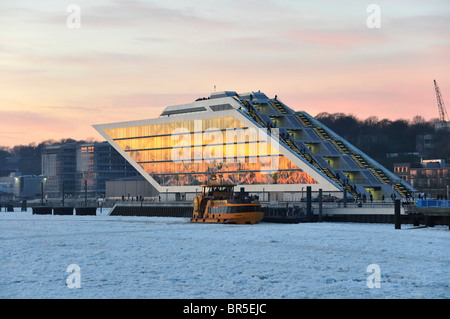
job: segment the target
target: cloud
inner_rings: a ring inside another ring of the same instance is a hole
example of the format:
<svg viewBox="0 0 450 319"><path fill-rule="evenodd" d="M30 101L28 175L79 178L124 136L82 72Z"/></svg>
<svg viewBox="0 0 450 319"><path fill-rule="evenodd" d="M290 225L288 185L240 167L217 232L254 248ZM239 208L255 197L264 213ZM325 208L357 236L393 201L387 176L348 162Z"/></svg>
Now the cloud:
<svg viewBox="0 0 450 319"><path fill-rule="evenodd" d="M62 118L61 116L54 113L37 111L25 110L19 110L15 111L11 110L3 111L3 109L0 113L0 117L2 120L3 126L8 125L14 125L15 127L30 128L26 131L33 135L33 128L40 128L44 127L48 131L57 131L61 129L69 129L77 124L71 123L71 121L67 119Z"/></svg>
<svg viewBox="0 0 450 319"><path fill-rule="evenodd" d="M2 120L2 131L0 134L0 145L12 146L22 144L28 144L32 142L40 141L58 137L68 136L73 131L76 129L77 125L73 118L66 118L50 113L42 113L38 111L19 110L15 111L6 111L0 110L0 117Z"/></svg>
<svg viewBox="0 0 450 319"><path fill-rule="evenodd" d="M224 28L230 25L218 19L209 19L194 10L190 7L181 6L174 8L166 7L149 2L136 1L112 0L105 4L82 7L82 23L88 27L92 26L105 28L140 27L144 26L148 27L160 25L162 23L171 30L173 25L180 29L186 27L198 29L207 28Z"/></svg>
<svg viewBox="0 0 450 319"><path fill-rule="evenodd" d="M230 0L157 1L147 0L76 0L81 8L81 29L68 29L66 25L68 2L41 1L38 7L33 1L0 3L2 36L0 47L0 80L3 90L0 102L2 121L7 122L3 132L16 132L17 139L24 137L23 132L34 131L29 140L45 134L47 138L87 136L96 134L89 125L94 124L157 117L165 106L189 103L210 93L215 85L220 90L243 92L260 89L270 96L279 95L292 108L304 106L312 113L330 110L345 112L385 112L380 117L396 116L399 111L416 115L420 105L434 105L434 97L427 99L432 79L437 78L446 99L450 81L448 58L450 50L448 2L442 1L442 10L437 10L436 2L415 2L416 6L381 1L382 29L371 30L366 27L366 4L356 1L347 1L348 7L337 1L317 2L310 1Z"/></svg>

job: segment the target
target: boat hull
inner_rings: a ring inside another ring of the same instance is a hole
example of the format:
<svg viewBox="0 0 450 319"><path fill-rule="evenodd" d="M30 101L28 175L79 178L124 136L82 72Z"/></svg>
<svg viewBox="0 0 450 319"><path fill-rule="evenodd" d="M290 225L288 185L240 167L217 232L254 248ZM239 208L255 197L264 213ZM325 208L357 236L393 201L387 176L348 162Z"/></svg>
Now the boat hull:
<svg viewBox="0 0 450 319"><path fill-rule="evenodd" d="M199 218L195 217L191 218L191 222L196 223L208 223L231 224L254 224L258 223L262 220L264 216L264 212L249 212L247 213L235 213L219 214L215 214L211 216L206 216L203 218Z"/></svg>

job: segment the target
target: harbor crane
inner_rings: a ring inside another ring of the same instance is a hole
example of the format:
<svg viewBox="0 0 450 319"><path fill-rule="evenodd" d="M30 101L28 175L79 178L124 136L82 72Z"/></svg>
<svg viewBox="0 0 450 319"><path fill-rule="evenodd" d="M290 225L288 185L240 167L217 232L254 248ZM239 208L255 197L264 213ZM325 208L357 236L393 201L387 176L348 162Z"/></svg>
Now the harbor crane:
<svg viewBox="0 0 450 319"><path fill-rule="evenodd" d="M450 120L449 119L445 105L439 87L436 82L436 80L434 80L434 83L437 101L439 113L439 120L442 122L447 122Z"/></svg>

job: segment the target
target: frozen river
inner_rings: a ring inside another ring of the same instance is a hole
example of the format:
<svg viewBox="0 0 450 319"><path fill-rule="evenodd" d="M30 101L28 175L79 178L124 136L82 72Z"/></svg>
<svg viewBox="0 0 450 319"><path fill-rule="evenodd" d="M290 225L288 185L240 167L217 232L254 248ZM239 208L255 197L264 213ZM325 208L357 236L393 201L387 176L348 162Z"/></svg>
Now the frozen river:
<svg viewBox="0 0 450 319"><path fill-rule="evenodd" d="M450 298L450 233L447 226L413 229L411 225L402 225L402 230L395 230L392 224L322 223L282 224L261 223L256 225L215 225L191 224L188 219L153 217L112 217L105 214L94 216L69 216L33 215L29 212L0 212L0 298L227 298L359 298Z"/></svg>

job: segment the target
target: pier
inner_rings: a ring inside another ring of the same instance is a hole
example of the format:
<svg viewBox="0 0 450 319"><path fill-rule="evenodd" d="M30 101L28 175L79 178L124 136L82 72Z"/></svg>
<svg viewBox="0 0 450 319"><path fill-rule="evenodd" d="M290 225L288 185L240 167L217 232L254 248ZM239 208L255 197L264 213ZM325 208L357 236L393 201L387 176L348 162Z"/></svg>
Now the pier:
<svg viewBox="0 0 450 319"><path fill-rule="evenodd" d="M265 216L262 222L285 223L316 222L344 222L367 223L382 223L395 224L395 206L393 202L373 203L367 203L360 205L356 203L348 203L345 207L339 203L324 203L320 212L320 205L314 201L311 205L311 213L308 214L307 209L308 205L304 202L262 202L262 208L265 212ZM190 218L192 215L193 206L192 202L174 202L145 202L141 203L133 202L117 202L110 212L110 216L141 216L164 217L179 217ZM438 225L449 225L450 221L449 217L445 215L428 216L424 214L412 214L407 204L403 203L400 207L401 224L412 224L416 226L422 224L429 226Z"/></svg>

